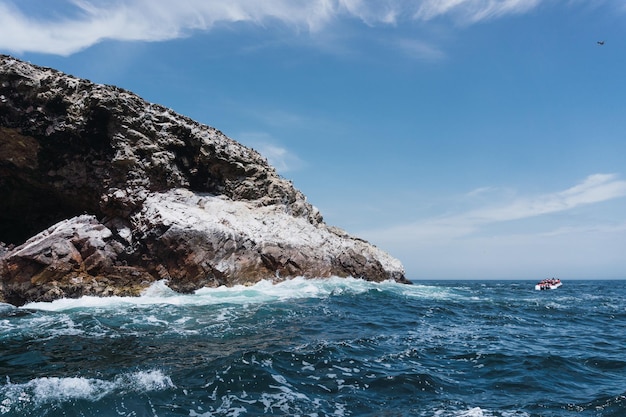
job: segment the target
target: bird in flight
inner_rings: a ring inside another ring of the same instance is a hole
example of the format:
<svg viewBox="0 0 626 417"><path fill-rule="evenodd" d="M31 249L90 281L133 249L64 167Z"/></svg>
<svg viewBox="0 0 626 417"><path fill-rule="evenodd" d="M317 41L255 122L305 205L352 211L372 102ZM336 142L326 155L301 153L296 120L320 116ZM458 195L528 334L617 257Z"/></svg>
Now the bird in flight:
<svg viewBox="0 0 626 417"><path fill-rule="evenodd" d="M597 44L601 46L605 44L605 41L601 40L603 41L597 41Z"/></svg>

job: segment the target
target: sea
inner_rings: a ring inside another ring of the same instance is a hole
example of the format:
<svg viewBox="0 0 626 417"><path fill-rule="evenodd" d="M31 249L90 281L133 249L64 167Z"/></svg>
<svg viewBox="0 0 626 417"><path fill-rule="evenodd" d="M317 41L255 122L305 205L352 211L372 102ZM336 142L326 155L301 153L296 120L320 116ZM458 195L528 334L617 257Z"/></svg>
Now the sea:
<svg viewBox="0 0 626 417"><path fill-rule="evenodd" d="M188 295L175 294L162 281L155 284L140 297L82 298L28 304L19 308L0 304L0 416L126 416L131 417L290 416L570 417L626 417L626 281L564 280L561 289L536 292L535 281L462 280L458 281L414 281L414 285L335 278L306 280L298 278L275 284L265 281L246 287L203 289Z"/></svg>

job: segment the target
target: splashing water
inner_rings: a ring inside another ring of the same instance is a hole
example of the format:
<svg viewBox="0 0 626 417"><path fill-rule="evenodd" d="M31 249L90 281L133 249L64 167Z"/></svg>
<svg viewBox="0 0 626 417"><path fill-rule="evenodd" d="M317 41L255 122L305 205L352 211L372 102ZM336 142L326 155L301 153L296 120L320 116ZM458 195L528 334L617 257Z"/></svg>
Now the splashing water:
<svg viewBox="0 0 626 417"><path fill-rule="evenodd" d="M424 282L409 286L389 282L377 283L337 278L308 280L300 278L275 284L266 281L247 287L203 289L189 295L176 294L160 281L139 297L84 298L29 304L19 309L6 305L0 305L0 372L6 379L0 386L0 416L237 416L260 415L344 416L533 417L618 417L626 414L626 361L622 353L626 340L626 281L569 281L557 291L534 292L534 282L459 281L455 282Z"/></svg>

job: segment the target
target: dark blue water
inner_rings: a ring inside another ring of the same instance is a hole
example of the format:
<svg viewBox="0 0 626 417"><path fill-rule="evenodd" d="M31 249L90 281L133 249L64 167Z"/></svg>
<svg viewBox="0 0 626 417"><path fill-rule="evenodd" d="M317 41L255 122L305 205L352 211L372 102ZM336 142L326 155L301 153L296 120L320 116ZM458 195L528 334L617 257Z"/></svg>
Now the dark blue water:
<svg viewBox="0 0 626 417"><path fill-rule="evenodd" d="M80 299L29 305L17 310L0 304L0 416L246 416L269 415L310 416L407 416L466 417L589 416L626 417L626 281L566 281L558 291L534 291L534 281L468 281L417 282L414 286L335 279L306 281L300 279L276 285L265 283L246 288L203 290L193 295L176 295L159 284L141 298Z"/></svg>

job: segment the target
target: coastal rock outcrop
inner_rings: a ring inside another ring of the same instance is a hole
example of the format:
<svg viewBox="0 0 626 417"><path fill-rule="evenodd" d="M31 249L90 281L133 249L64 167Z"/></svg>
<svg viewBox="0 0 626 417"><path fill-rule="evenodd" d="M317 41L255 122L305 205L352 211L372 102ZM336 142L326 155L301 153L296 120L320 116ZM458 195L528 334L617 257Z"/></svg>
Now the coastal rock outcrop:
<svg viewBox="0 0 626 417"><path fill-rule="evenodd" d="M150 103L123 89L97 84L0 54L0 242L0 301L19 305L27 302L85 295L137 295L152 282L163 279L176 291L189 292L202 287L253 283L268 278L351 276L377 281L390 279L407 283L401 262L374 246L324 223L321 215L289 181L279 176L261 155L231 139L216 129L198 123L162 106Z"/></svg>

